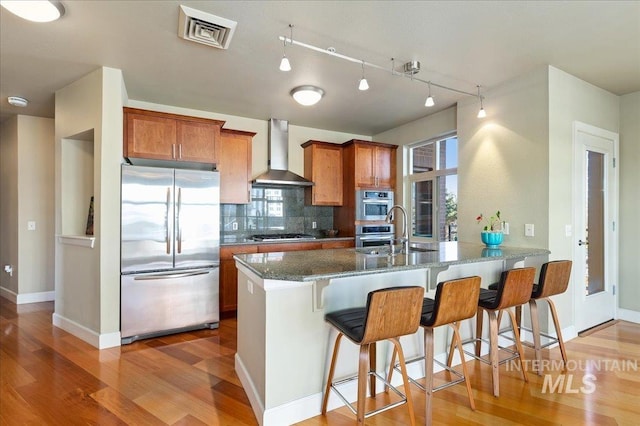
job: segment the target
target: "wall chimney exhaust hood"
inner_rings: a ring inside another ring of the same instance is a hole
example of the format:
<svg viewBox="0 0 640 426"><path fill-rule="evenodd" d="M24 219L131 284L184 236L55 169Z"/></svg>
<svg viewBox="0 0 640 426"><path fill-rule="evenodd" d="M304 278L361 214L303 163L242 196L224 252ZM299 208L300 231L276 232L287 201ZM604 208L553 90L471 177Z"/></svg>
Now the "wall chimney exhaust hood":
<svg viewBox="0 0 640 426"><path fill-rule="evenodd" d="M252 183L256 185L270 185L279 186L283 185L290 186L313 186L314 183L288 170L288 121L277 119L269 119L269 126L268 149L268 170L254 179Z"/></svg>

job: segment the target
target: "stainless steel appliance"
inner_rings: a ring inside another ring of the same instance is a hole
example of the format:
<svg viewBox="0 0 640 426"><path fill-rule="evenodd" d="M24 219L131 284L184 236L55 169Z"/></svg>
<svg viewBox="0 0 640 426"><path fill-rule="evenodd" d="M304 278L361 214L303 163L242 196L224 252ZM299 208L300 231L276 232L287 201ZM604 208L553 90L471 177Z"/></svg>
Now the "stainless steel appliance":
<svg viewBox="0 0 640 426"><path fill-rule="evenodd" d="M393 224L385 224L383 225L356 225L355 246L358 247L368 247L390 245L393 243L395 230Z"/></svg>
<svg viewBox="0 0 640 426"><path fill-rule="evenodd" d="M219 237L220 233L219 172L122 165L121 242L121 333L122 343L130 343L138 339L203 327L217 328L219 320Z"/></svg>
<svg viewBox="0 0 640 426"><path fill-rule="evenodd" d="M359 190L356 193L356 221L363 221L370 220L375 221L384 220L394 203L394 195L393 191Z"/></svg>

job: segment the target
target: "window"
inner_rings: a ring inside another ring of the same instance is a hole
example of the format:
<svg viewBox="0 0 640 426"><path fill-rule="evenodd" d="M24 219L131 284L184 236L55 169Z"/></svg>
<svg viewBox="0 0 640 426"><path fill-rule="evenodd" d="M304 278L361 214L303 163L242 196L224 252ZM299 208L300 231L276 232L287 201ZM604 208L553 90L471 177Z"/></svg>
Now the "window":
<svg viewBox="0 0 640 426"><path fill-rule="evenodd" d="M422 142L411 147L409 151L409 177L411 208L411 239L426 239L438 241L457 241L457 188L458 142L456 134L445 137Z"/></svg>

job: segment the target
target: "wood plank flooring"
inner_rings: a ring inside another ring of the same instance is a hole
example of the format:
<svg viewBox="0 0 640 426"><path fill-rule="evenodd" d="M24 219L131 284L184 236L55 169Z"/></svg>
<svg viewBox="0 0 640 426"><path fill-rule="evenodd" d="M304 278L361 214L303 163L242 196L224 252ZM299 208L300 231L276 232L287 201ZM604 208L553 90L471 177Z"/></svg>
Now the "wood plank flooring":
<svg viewBox="0 0 640 426"><path fill-rule="evenodd" d="M16 306L0 297L0 425L125 425L253 425L258 424L234 369L234 356L236 348L236 323L234 319L225 319L218 330L204 330L145 340L126 346L100 351L51 324L52 302ZM640 325L621 321L585 337L579 337L567 343L568 357L573 362L559 385L563 372L556 368L547 372L550 379L531 373L529 384L523 382L519 372L502 365L500 373L500 398L492 397L490 367L477 361L468 362L477 409L474 413L469 407L464 384L435 393L434 423L462 425L512 425L516 424L557 425L640 425ZM355 417L344 407L300 423L300 425L354 425ZM402 425L407 423L406 407L400 407L366 420L369 425ZM412 387L417 423L424 423L424 394ZM559 350L553 349L543 354L543 359L560 360ZM533 351L525 349L527 358L533 359Z"/></svg>

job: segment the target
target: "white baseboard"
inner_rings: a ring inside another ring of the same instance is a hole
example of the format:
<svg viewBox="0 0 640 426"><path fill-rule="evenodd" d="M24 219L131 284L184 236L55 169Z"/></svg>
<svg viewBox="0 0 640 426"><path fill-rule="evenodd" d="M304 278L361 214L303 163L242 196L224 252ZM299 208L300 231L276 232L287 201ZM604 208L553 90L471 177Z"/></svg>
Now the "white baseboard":
<svg viewBox="0 0 640 426"><path fill-rule="evenodd" d="M100 334L60 315L54 313L52 316L52 321L53 325L62 329L82 340L99 349L104 349L112 347L116 347L121 345L121 336L119 332Z"/></svg>
<svg viewBox="0 0 640 426"><path fill-rule="evenodd" d="M272 408L265 409L255 386L237 352L235 358L235 370L246 393L258 422L262 426L278 426L292 424L320 415L323 393L319 392ZM347 400L355 402L357 398L357 380L340 385L340 391ZM424 378L424 362L416 362L407 365L407 373L415 379ZM344 406L343 402L333 391L329 397L327 410L332 410ZM392 381L393 386L402 386L402 379L400 374L394 374ZM447 353L436 354L435 358L441 362L446 363ZM451 364L455 366L461 363L457 351ZM483 345L482 355L486 355L488 351L488 346ZM433 369L436 373L443 369L436 364ZM382 390L382 384L378 381L378 390ZM387 370L379 372L384 378ZM411 391L416 392L416 388Z"/></svg>
<svg viewBox="0 0 640 426"><path fill-rule="evenodd" d="M635 323L640 324L640 312L632 310L618 308L617 311L617 319L631 322Z"/></svg>
<svg viewBox="0 0 640 426"><path fill-rule="evenodd" d="M18 305L23 304L44 302L51 301L55 300L55 292L53 291L40 292L30 293L26 293L18 294L4 287L0 287L0 296L5 298L14 303Z"/></svg>

